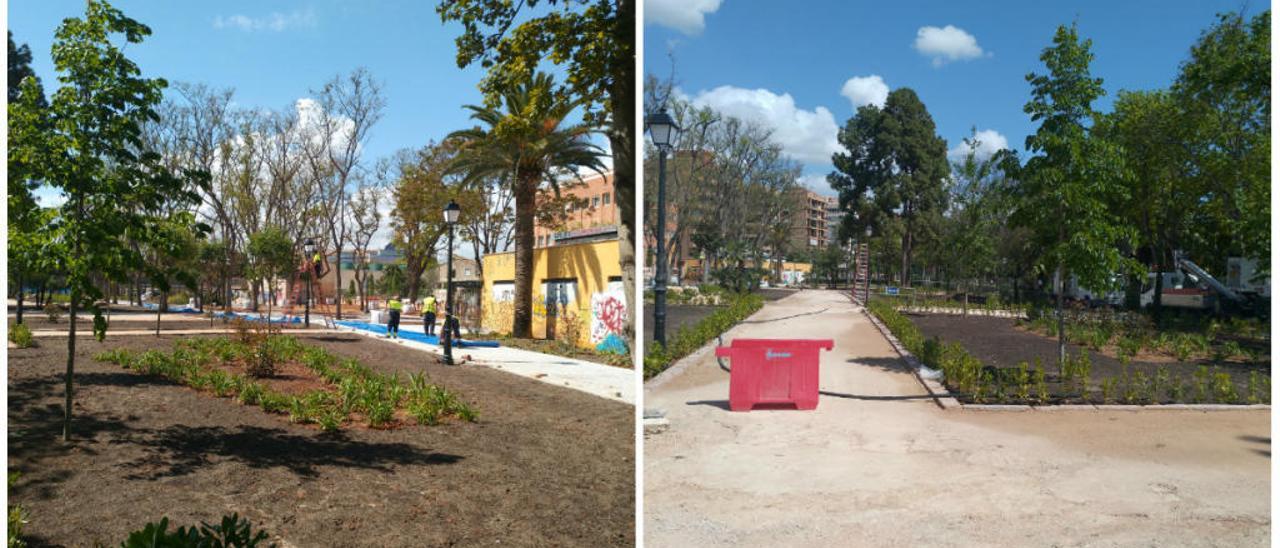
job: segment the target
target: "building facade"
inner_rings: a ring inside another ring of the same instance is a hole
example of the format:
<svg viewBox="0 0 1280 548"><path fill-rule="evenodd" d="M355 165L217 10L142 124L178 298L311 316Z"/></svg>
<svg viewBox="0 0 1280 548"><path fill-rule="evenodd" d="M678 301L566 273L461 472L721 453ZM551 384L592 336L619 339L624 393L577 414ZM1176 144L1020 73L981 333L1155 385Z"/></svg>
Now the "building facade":
<svg viewBox="0 0 1280 548"><path fill-rule="evenodd" d="M616 240L620 218L616 202L613 173L608 172L603 175L593 173L583 178L583 184L562 190L562 195L571 196L585 200L585 205L567 211L564 221L558 226L548 226L541 222L535 222L535 248L597 241Z"/></svg>
<svg viewBox="0 0 1280 548"><path fill-rule="evenodd" d="M836 224L828 222L828 212L837 208L838 202L836 198L823 196L806 188L801 187L792 190L794 205L791 214L790 247L792 250L815 249L826 247L835 237Z"/></svg>
<svg viewBox="0 0 1280 548"><path fill-rule="evenodd" d="M628 297L623 290L617 240L596 242L556 245L535 249L532 288L533 336L546 339L570 339L580 346L606 351L626 352L622 337L627 315ZM515 252L489 254L483 258L484 278L481 294L483 315L482 327L490 332L507 333L511 332L514 310Z"/></svg>

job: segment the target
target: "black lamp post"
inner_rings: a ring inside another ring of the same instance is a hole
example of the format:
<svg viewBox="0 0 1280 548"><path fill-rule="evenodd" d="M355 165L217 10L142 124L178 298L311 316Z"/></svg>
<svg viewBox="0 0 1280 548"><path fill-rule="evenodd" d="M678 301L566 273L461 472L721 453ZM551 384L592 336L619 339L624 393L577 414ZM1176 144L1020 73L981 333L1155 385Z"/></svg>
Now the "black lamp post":
<svg viewBox="0 0 1280 548"><path fill-rule="evenodd" d="M445 222L448 227L446 277L446 303L444 327L444 360L446 365L453 365L452 348L452 327L454 303L452 282L453 278L452 260L454 227L460 215L460 207L455 201L451 200L443 210Z"/></svg>
<svg viewBox="0 0 1280 548"><path fill-rule="evenodd" d="M671 149L680 129L666 111L662 110L647 117L646 124L649 133L658 151L659 164L657 197L656 264L654 287L655 304L654 313L654 339L657 343L665 345L666 296L667 287L667 271L668 267L665 255L665 230L666 226L665 201L665 169L666 155Z"/></svg>
<svg viewBox="0 0 1280 548"><path fill-rule="evenodd" d="M304 243L305 262L307 266L306 281L305 306L304 304L305 313L304 326L309 328L310 324L311 285L314 270L313 257L315 250L315 245L313 239L307 238Z"/></svg>
<svg viewBox="0 0 1280 548"><path fill-rule="evenodd" d="M871 273L870 262L871 253L870 244L870 239L872 236L873 231L871 226L869 223L865 229L867 251L866 262L866 278L864 282L864 306L869 304L869 290Z"/></svg>

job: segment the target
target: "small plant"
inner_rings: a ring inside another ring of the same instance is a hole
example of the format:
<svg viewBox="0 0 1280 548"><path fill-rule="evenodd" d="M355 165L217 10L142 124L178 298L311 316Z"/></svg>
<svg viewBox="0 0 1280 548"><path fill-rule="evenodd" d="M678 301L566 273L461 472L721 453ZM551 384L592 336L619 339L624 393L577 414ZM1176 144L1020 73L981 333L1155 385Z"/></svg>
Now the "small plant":
<svg viewBox="0 0 1280 548"><path fill-rule="evenodd" d="M1170 400L1175 403L1184 401L1186 394L1185 380L1181 377L1178 377L1171 380L1168 385L1167 392Z"/></svg>
<svg viewBox="0 0 1280 548"><path fill-rule="evenodd" d="M258 345L250 359L245 371L250 376L256 378L267 378L276 376L277 354L269 345L265 343Z"/></svg>
<svg viewBox="0 0 1280 548"><path fill-rule="evenodd" d="M1028 371L1028 363L1024 361L1019 363L1016 375L1017 385L1017 397L1020 402L1025 402L1030 400L1031 392L1031 376Z"/></svg>
<svg viewBox="0 0 1280 548"><path fill-rule="evenodd" d="M1212 386L1213 378L1207 366L1200 366L1193 374L1194 401L1197 403L1204 403L1208 401L1212 392Z"/></svg>
<svg viewBox="0 0 1280 548"><path fill-rule="evenodd" d="M57 323L62 314L61 308L51 300L44 305L43 310L46 315L49 322L52 323Z"/></svg>
<svg viewBox="0 0 1280 548"><path fill-rule="evenodd" d="M24 324L19 323L10 327L9 334L9 340L14 343L17 348L29 348L36 345L31 330Z"/></svg>
<svg viewBox="0 0 1280 548"><path fill-rule="evenodd" d="M1166 392L1170 383L1170 376L1168 370L1162 366L1157 368L1151 382L1151 389L1150 391L1153 403L1159 403L1162 393Z"/></svg>
<svg viewBox="0 0 1280 548"><path fill-rule="evenodd" d="M146 524L143 529L131 532L120 548L221 547L254 548L266 542L269 538L266 532L260 530L254 533L249 520L240 518L237 513L223 517L221 523L214 525L202 522L200 527L180 527L172 532L168 531L169 521L167 517L161 519L158 523L154 522Z"/></svg>
<svg viewBox="0 0 1280 548"><path fill-rule="evenodd" d="M921 361L928 367L934 369L941 369L941 364L942 344L939 338L935 336L929 339L924 342L920 356Z"/></svg>
<svg viewBox="0 0 1280 548"><path fill-rule="evenodd" d="M1238 401L1238 397L1235 386L1229 373L1221 372L1215 372L1213 376L1213 395L1217 403L1234 403Z"/></svg>
<svg viewBox="0 0 1280 548"><path fill-rule="evenodd" d="M263 385L249 381L241 383L237 399L242 403L248 405L252 405L261 403L264 393Z"/></svg>
<svg viewBox="0 0 1280 548"><path fill-rule="evenodd" d="M1049 391L1046 379L1045 371L1042 364L1038 358L1034 374L1034 378L1036 394L1036 401L1040 404L1046 404L1049 399Z"/></svg>
<svg viewBox="0 0 1280 548"><path fill-rule="evenodd" d="M22 538L24 526L28 523L29 514L27 510L20 505L12 503L12 495L10 495L10 503L8 507L8 519L7 523L8 543L8 548L26 548L27 542ZM12 493L14 484L20 476L20 472L10 472L8 475L8 484L9 492Z"/></svg>
<svg viewBox="0 0 1280 548"><path fill-rule="evenodd" d="M346 417L346 413L336 408L333 408L317 417L317 423L323 431L329 432L339 430Z"/></svg>
<svg viewBox="0 0 1280 548"><path fill-rule="evenodd" d="M367 410L367 416L368 426L372 428L376 428L385 426L389 424L393 418L394 410L393 402L387 399L383 399L369 403Z"/></svg>
<svg viewBox="0 0 1280 548"><path fill-rule="evenodd" d="M1106 404L1114 403L1114 396L1116 392L1117 380L1115 377L1109 377L1102 380L1101 384L1102 398L1103 403Z"/></svg>

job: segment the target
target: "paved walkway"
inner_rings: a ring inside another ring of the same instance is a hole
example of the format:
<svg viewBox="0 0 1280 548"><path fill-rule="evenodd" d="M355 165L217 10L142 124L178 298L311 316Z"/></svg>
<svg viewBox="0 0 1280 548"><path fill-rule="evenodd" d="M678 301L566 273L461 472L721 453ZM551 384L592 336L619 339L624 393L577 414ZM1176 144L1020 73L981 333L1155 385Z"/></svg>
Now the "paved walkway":
<svg viewBox="0 0 1280 548"><path fill-rule="evenodd" d="M834 338L835 350L822 353L821 388L825 392L816 411L727 412L728 375L708 356L646 394L645 408L666 408L671 429L645 439L645 546L834 545L885 546L1266 546L1270 535L1270 419L1267 411L1068 411L1025 413L940 410L857 308L837 292L806 291L767 305L752 319L792 317L778 322L739 325L724 337Z"/></svg>
<svg viewBox="0 0 1280 548"><path fill-rule="evenodd" d="M476 365L490 367L544 382L585 392L601 397L634 405L636 401L636 378L634 370L621 368L580 360L507 347L490 348L480 347L455 348L453 354L456 360ZM340 330L438 355L443 355L442 347L426 343L401 339L391 340L365 330L339 326Z"/></svg>

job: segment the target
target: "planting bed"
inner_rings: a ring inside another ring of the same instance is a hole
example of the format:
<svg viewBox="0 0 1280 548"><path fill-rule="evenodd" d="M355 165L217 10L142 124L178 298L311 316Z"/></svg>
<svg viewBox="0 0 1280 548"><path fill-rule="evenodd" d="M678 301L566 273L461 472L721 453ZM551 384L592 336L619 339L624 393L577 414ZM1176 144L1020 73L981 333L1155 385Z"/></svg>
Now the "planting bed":
<svg viewBox="0 0 1280 548"><path fill-rule="evenodd" d="M1268 352L1255 363L1239 357L1214 363L1209 358L1180 360L1173 356L1147 351L1139 353L1126 367L1116 356L1115 348L1108 346L1099 351L1069 343L1068 354L1078 357L1087 352L1089 361L1088 388L1082 397L1080 378L1065 384L1057 371L1057 339L1020 326L1014 319L976 316L964 317L930 314L904 314L926 339L938 338L944 343L957 343L986 368L1000 368L1008 379L1021 362L1027 362L1031 371L1031 399L1035 400L1034 373L1037 358L1043 364L1049 403L1269 403L1270 364ZM1214 393L1215 376L1227 374L1235 392L1235 398L1217 397ZM1000 398L988 388L985 403L1038 403L1018 399L1015 387L1006 387L1007 396ZM963 401L973 402L972 395L961 392L956 395ZM1204 393L1197 393L1197 386L1209 384ZM1182 381L1181 395L1172 385ZM1114 382L1104 392L1103 385ZM1251 393L1256 400L1249 401ZM1250 386L1251 374L1254 386Z"/></svg>
<svg viewBox="0 0 1280 548"><path fill-rule="evenodd" d="M182 337L124 337L78 344L75 441L60 442L62 386L66 354L63 344L9 351L9 467L22 474L9 495L31 512L26 531L35 545L117 545L129 531L167 515L174 523L209 522L236 511L273 536L296 546L388 546L478 544L557 545L613 545L633 543L634 475L632 407L490 369L440 366L426 354L357 335L316 335L299 338L342 358L353 358L383 375L424 372L429 380L458 393L481 413L477 423L447 419L437 426L371 429L354 424L329 433L227 398L216 398L157 376L141 374L91 358L105 350L171 350Z"/></svg>

